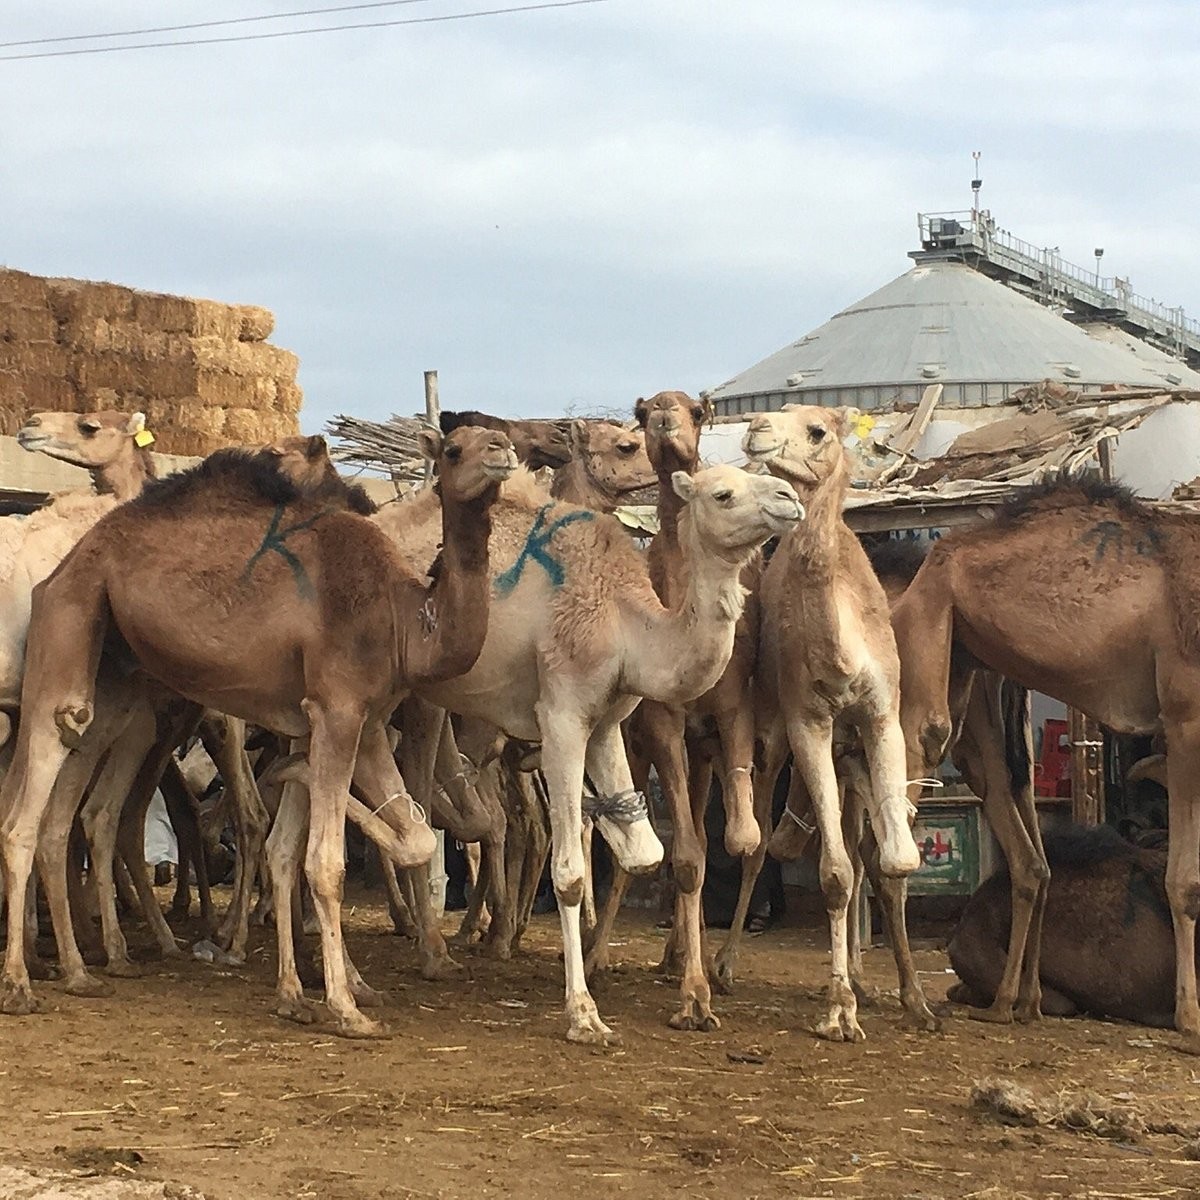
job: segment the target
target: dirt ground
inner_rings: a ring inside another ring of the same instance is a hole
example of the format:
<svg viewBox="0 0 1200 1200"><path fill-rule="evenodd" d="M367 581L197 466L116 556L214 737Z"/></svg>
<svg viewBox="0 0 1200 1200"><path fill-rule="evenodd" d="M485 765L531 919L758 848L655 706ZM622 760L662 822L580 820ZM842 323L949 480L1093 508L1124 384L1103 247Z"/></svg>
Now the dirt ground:
<svg viewBox="0 0 1200 1200"><path fill-rule="evenodd" d="M1200 1197L1200 1154L1185 1134L1200 1123L1200 1061L1177 1053L1171 1033L1087 1020L1048 1020L1035 1027L994 1027L951 1016L938 1036L905 1031L894 991L861 1015L867 1043L835 1046L812 1037L827 960L827 934L816 920L749 939L734 995L717 998L723 1029L709 1035L677 1033L666 1026L676 987L655 973L665 934L635 912L619 926L615 971L597 992L601 1011L624 1038L619 1049L599 1050L565 1043L556 917L537 917L521 956L505 964L472 950L456 951L463 973L442 983L419 979L413 946L390 935L385 910L362 900L346 910L352 952L369 981L390 991L390 1040L358 1044L285 1023L269 1013L275 954L259 929L250 966L238 972L194 962L149 965L144 979L116 981L116 996L102 1001L67 998L55 984L38 984L45 1011L29 1019L0 1019L0 1196L86 1195L92 1178L98 1198L119 1195L112 1183L155 1181L154 1196L307 1200L383 1200L432 1197L836 1197ZM1009 1125L970 1104L974 1083L1008 1079L1058 1111L1075 1092L1151 1123L1180 1122L1184 1131L1165 1135L1121 1128L1105 1137L1053 1124ZM21 1168L58 1171L78 1181L62 1192L7 1189ZM918 954L930 996L940 999L952 978L940 950ZM888 950L868 952L869 976L885 990L896 986Z"/></svg>

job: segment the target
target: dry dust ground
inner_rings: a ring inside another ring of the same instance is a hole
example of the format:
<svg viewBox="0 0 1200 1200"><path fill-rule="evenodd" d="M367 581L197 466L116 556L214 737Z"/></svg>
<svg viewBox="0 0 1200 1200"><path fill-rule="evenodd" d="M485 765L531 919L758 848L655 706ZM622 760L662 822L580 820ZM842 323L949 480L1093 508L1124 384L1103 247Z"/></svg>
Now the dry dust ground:
<svg viewBox="0 0 1200 1200"><path fill-rule="evenodd" d="M456 952L465 969L459 978L433 984L417 978L413 947L389 935L385 912L362 903L347 914L351 949L369 981L390 991L391 1040L359 1044L284 1023L269 1013L274 957L260 932L250 967L237 973L196 962L152 965L145 979L116 982L117 996L103 1001L68 998L53 984L38 985L46 1011L28 1019L0 1018L1 1196L184 1196L191 1187L210 1199L377 1200L414 1197L805 1196L942 1198L1200 1196L1200 1170L1183 1135L1149 1134L1126 1143L1053 1127L1008 1127L969 1105L972 1083L991 1076L1011 1079L1045 1101L1081 1088L1148 1119L1200 1123L1200 1061L1176 1053L1172 1034L1083 1020L1000 1028L951 1017L940 1036L905 1031L894 995L862 1014L869 1041L855 1046L821 1043L807 1031L818 1014L828 935L821 928L776 930L748 942L735 995L717 998L724 1028L710 1035L677 1033L666 1027L676 988L654 974L664 935L634 915L619 929L618 969L598 992L602 1012L624 1039L619 1050L573 1047L563 1040L557 918L537 918L523 953L511 963L494 963L473 950ZM14 1167L74 1175L78 1190L18 1192ZM931 996L941 999L948 979L944 955L927 949L919 955ZM890 954L878 948L868 953L868 972L884 988L895 987ZM113 1181L160 1181L166 1188L112 1190Z"/></svg>

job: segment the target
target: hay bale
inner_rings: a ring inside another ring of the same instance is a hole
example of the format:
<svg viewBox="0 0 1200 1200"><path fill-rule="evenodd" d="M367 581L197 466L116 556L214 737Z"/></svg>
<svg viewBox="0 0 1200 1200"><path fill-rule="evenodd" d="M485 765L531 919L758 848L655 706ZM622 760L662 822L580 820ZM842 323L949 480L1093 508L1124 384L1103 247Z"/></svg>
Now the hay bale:
<svg viewBox="0 0 1200 1200"><path fill-rule="evenodd" d="M139 292L134 295L133 318L142 327L172 333L191 334L194 320L194 302L186 298Z"/></svg>
<svg viewBox="0 0 1200 1200"><path fill-rule="evenodd" d="M284 437L300 433L295 421L289 421L280 414L247 408L229 410L226 415L225 434L236 443L244 445L253 445L269 443Z"/></svg>
<svg viewBox="0 0 1200 1200"><path fill-rule="evenodd" d="M42 277L0 267L0 304L15 304L25 306L48 306L49 290L49 281Z"/></svg>
<svg viewBox="0 0 1200 1200"><path fill-rule="evenodd" d="M133 289L109 283L60 279L50 279L49 284L49 306L59 321L69 324L76 322L83 323L99 318L106 320L133 316L135 309L135 293Z"/></svg>
<svg viewBox="0 0 1200 1200"><path fill-rule="evenodd" d="M266 309L259 306L237 306L237 311L240 319L239 340L245 342L261 342L266 340L273 331L275 323L274 315Z"/></svg>
<svg viewBox="0 0 1200 1200"><path fill-rule="evenodd" d="M303 397L302 389L293 382L280 380L276 380L274 408L280 412L294 417L298 415L301 409Z"/></svg>
<svg viewBox="0 0 1200 1200"><path fill-rule="evenodd" d="M70 359L68 352L52 342L44 341L16 342L0 342L0 370L8 370L31 374L55 375L65 378L68 374Z"/></svg>
<svg viewBox="0 0 1200 1200"><path fill-rule="evenodd" d="M241 316L235 307L208 300L194 300L190 326L186 329L193 337L202 338L216 337L224 342L236 344L240 338Z"/></svg>
<svg viewBox="0 0 1200 1200"><path fill-rule="evenodd" d="M35 306L10 303L0 300L0 341L55 341L58 328L56 318L46 305Z"/></svg>

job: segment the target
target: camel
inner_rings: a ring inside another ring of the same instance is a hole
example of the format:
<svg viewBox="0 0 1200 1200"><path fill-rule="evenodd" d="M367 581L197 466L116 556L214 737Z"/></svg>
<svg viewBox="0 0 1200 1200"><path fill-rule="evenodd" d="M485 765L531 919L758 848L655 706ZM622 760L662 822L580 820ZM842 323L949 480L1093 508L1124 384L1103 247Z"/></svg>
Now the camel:
<svg viewBox="0 0 1200 1200"><path fill-rule="evenodd" d="M510 481L493 513L493 594L486 643L474 667L457 679L418 688L420 695L452 712L484 720L513 739L541 743L541 762L548 789L552 834L552 872L563 932L568 1040L593 1044L612 1043L616 1035L602 1020L585 981L580 926L584 874L581 833L585 768L598 794L587 803L593 820L624 869L637 873L655 869L663 850L646 816L645 800L634 790L619 727L642 697L682 703L710 689L727 665L744 599L738 579L743 565L766 539L793 526L801 512L791 486L722 466L690 476L678 472L671 482L686 506L680 520L680 540L689 569L688 589L676 607L665 607L654 592L644 562L618 521L585 509L554 503L525 472ZM407 504L387 506L375 517L404 556L414 563L428 562L436 551L437 502L422 496Z"/></svg>
<svg viewBox="0 0 1200 1200"><path fill-rule="evenodd" d="M482 646L488 591L488 510L516 461L506 436L465 427L446 438L425 430L421 444L440 461L444 545L429 588L418 579L364 515L374 508L360 489L348 487L329 467L317 486L302 490L269 452L218 451L196 467L163 480L96 523L36 594L16 752L0 800L7 813L0 835L6 869L9 931L0 1002L5 1013L28 1013L35 1005L22 953L20 916L40 824L57 772L92 721L97 664L105 635L117 632L140 669L181 696L310 743L311 795L306 869L321 923L327 1003L342 1034L368 1036L380 1030L354 1003L345 969L340 921L345 816L351 777L394 831L393 855L408 866L429 860L435 841L421 814L390 802L406 794L386 738L385 723L411 685L468 670ZM294 968L289 936L286 958L281 942L280 1011L311 1020ZM322 438L310 439L314 457L329 463ZM271 836L286 842L282 813Z"/></svg>
<svg viewBox="0 0 1200 1200"><path fill-rule="evenodd" d="M731 855L753 855L763 837L754 815L750 781L754 743L752 675L757 634L757 604L754 591L761 566L757 554L743 569L741 581L748 598L737 626L733 654L715 687L683 706L645 700L629 719L630 739L654 766L671 814L673 828L672 867L677 886L671 950L664 956L664 963L677 957L681 967L681 1004L668 1023L678 1029L709 1031L721 1026L711 1007L711 991L704 962L701 902L706 846L704 820L712 779L713 756L707 749L709 727L716 727L722 771L722 793L727 815L725 843ZM665 605L676 605L687 587L688 573L679 538L680 500L670 481L677 470L693 476L699 468L699 437L704 421L711 415L707 404L678 391L665 391L636 403L637 419L646 432L646 448L659 478L659 530L649 548L649 568L655 589ZM629 876L617 872L595 931L587 963L589 974L605 966L610 934Z"/></svg>
<svg viewBox="0 0 1200 1200"><path fill-rule="evenodd" d="M817 1035L832 1040L863 1041L848 963L848 909L855 873L842 830L842 811L834 761L835 728L851 725L863 741L871 783L867 804L879 849L879 868L884 877L904 877L917 868L920 859L909 827L914 809L907 799L903 734L900 725L899 667L886 598L861 545L841 516L850 470L841 442L855 411L811 406L786 406L781 412L754 416L742 444L750 461L793 483L809 515L782 540L764 571L761 589L762 622L757 688L759 693L758 770L754 782L756 806L765 814L789 746L793 757L793 786L805 788L813 804L821 839L820 878L830 922L833 961L826 1016L817 1024Z"/></svg>
<svg viewBox="0 0 1200 1200"><path fill-rule="evenodd" d="M1107 825L1090 828L1075 827L1045 835L1045 854L1052 872L1047 892L1039 972L1043 1013L1065 1017L1082 1013L1168 1028L1174 1023L1175 953L1171 911L1164 884L1168 857L1161 849L1133 846ZM1003 869L980 885L968 902L948 946L950 962L961 982L949 990L948 999L980 1009L992 1005L1001 985L1007 962L1010 927L1013 921L1010 880Z"/></svg>
<svg viewBox="0 0 1200 1200"><path fill-rule="evenodd" d="M520 420L496 417L477 411L442 411L439 415L439 425L443 435L463 426L484 428L503 433L509 438L519 461L531 470L563 468L572 459L573 448L561 421L548 420Z"/></svg>
<svg viewBox="0 0 1200 1200"><path fill-rule="evenodd" d="M937 762L953 730L947 695L953 644L958 642L981 663L1023 685L1061 700L1116 732L1166 734L1170 837L1166 882L1174 926L1177 977L1175 1019L1185 1052L1200 1053L1200 1003L1197 999L1195 929L1200 903L1200 807L1194 799L1200 747L1200 626L1194 616L1200 584L1194 565L1200 545L1200 524L1194 515L1149 505L1117 485L1058 476L1031 488L988 523L949 534L937 543L893 613L903 668L905 699L903 720L910 772ZM1046 544L1057 547L1053 557L1041 553Z"/></svg>
<svg viewBox="0 0 1200 1200"><path fill-rule="evenodd" d="M612 422L573 420L570 427L572 456L569 462L555 471L550 494L561 501L586 507L598 512L610 513L631 494L653 485L657 477L646 452L644 434L639 430L631 430Z"/></svg>
<svg viewBox="0 0 1200 1200"><path fill-rule="evenodd" d="M984 812L1005 854L1012 894L1009 911L1015 915L1013 949L994 1005L1011 1009L1020 978L1025 995L1036 986L1036 930L1024 949L1039 890L1049 875L1041 843L1032 790L1029 702L1026 690L979 666L958 646L952 657L949 699L955 732L951 750L952 759L974 794L982 798ZM862 825L863 799L871 787L860 741L856 738L835 747L838 778L844 795L844 832L855 866L854 912L860 897L864 873L871 878L897 965L902 1005L912 1024L933 1032L940 1024L928 1006L910 951L905 920L904 890L878 873L874 839ZM923 563L927 546L914 540L889 540L868 549L869 560L891 606L895 606ZM816 833L807 800L798 784L769 841L768 851L781 862L799 859ZM862 982L862 952L857 921L851 923L849 941L851 983L861 1002L870 995ZM901 713L906 702L902 686Z"/></svg>

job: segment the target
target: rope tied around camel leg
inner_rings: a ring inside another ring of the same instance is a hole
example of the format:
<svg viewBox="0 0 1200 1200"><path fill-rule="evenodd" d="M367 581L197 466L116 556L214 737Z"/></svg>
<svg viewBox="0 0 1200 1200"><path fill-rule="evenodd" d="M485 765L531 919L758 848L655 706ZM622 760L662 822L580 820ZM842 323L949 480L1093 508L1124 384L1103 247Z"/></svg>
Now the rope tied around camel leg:
<svg viewBox="0 0 1200 1200"><path fill-rule="evenodd" d="M409 805L409 818L415 824L425 824L427 819L423 807L410 795L403 791L397 791L382 802L376 809L372 810L371 816L377 816L387 807L395 801L402 798L407 800Z"/></svg>
<svg viewBox="0 0 1200 1200"><path fill-rule="evenodd" d="M600 818L605 818L620 824L628 825L648 817L648 808L645 795L636 789L632 789L610 795L595 795L585 792L582 798L582 810L584 816L594 821Z"/></svg>

